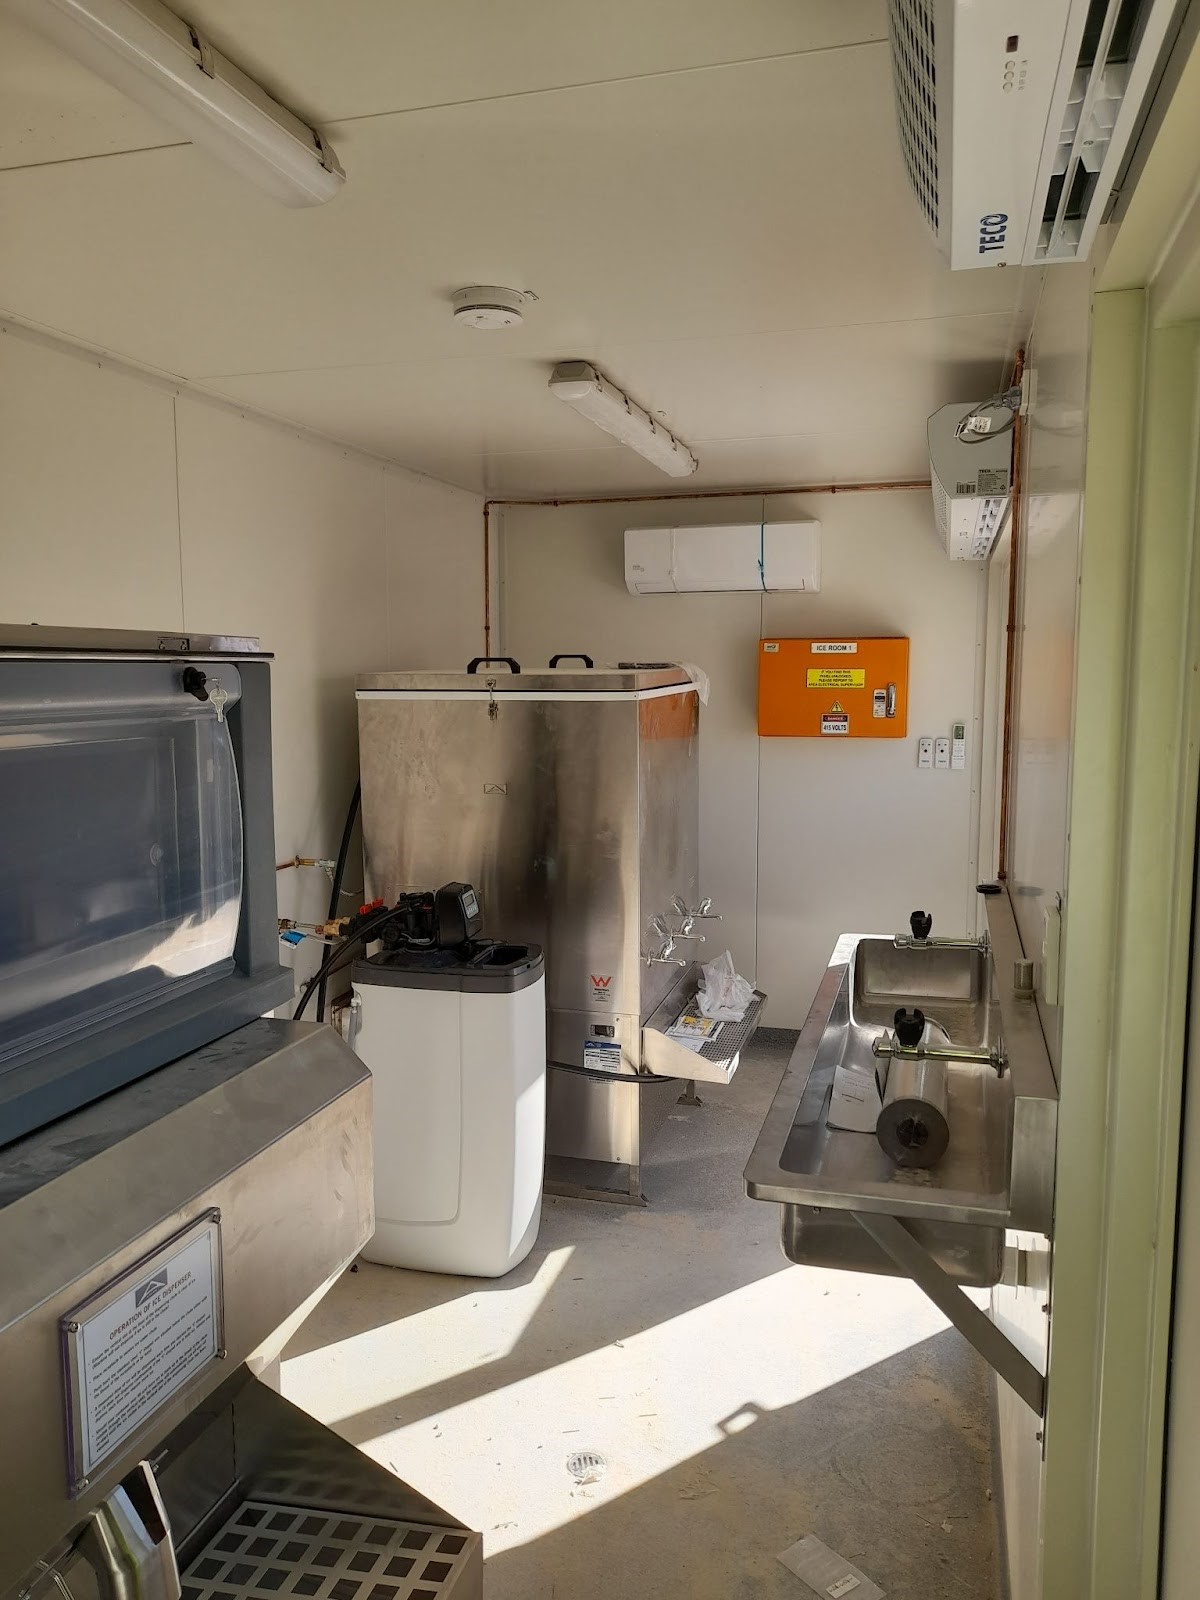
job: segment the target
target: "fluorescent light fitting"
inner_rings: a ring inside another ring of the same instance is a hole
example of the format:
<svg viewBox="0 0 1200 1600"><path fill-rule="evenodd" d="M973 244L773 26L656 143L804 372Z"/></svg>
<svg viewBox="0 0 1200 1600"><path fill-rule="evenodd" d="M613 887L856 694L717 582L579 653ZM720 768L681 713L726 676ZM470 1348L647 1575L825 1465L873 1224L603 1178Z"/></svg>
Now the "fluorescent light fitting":
<svg viewBox="0 0 1200 1600"><path fill-rule="evenodd" d="M587 362L571 361L556 365L549 381L551 391L596 425L667 474L676 477L685 477L697 472L699 463L689 449L670 432Z"/></svg>
<svg viewBox="0 0 1200 1600"><path fill-rule="evenodd" d="M110 83L272 196L290 206L317 205L333 197L344 183L344 170L321 135L290 112L209 43L207 39L158 0L24 0L17 8L24 19Z"/></svg>

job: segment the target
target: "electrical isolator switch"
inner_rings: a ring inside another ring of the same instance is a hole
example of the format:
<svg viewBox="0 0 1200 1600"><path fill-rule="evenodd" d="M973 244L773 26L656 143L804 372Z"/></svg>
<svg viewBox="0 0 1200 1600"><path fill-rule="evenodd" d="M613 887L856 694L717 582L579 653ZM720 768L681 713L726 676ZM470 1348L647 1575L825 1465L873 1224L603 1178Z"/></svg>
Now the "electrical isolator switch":
<svg viewBox="0 0 1200 1600"><path fill-rule="evenodd" d="M939 770L948 770L950 766L950 745L951 741L947 738L937 738L934 744L934 767Z"/></svg>
<svg viewBox="0 0 1200 1600"><path fill-rule="evenodd" d="M966 760L965 722L956 722L952 725L951 748L951 769L957 771L965 770Z"/></svg>
<svg viewBox="0 0 1200 1600"><path fill-rule="evenodd" d="M926 736L918 739L918 769L933 769L934 743L932 737Z"/></svg>

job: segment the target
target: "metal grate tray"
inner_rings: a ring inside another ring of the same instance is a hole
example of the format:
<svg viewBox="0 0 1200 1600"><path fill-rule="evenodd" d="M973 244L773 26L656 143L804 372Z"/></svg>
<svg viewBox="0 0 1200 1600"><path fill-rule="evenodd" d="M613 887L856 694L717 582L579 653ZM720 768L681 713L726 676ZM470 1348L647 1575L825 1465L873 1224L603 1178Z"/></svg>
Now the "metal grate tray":
<svg viewBox="0 0 1200 1600"><path fill-rule="evenodd" d="M654 1074L702 1082L729 1083L736 1068L740 1054L757 1029L767 996L757 989L744 1018L739 1021L723 1023L717 1037L694 1052L670 1037L668 1031L683 1013L700 1009L695 982L673 989L645 1024L642 1037L644 1062Z"/></svg>
<svg viewBox="0 0 1200 1600"><path fill-rule="evenodd" d="M472 1542L469 1532L439 1527L247 1499L181 1575L182 1600L284 1600L295 1595L305 1600L448 1600L468 1564Z"/></svg>

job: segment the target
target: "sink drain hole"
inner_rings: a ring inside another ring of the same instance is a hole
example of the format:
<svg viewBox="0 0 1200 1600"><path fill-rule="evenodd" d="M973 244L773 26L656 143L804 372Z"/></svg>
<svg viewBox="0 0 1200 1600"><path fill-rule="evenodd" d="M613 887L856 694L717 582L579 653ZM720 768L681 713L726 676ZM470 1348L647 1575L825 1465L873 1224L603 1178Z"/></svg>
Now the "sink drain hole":
<svg viewBox="0 0 1200 1600"><path fill-rule="evenodd" d="M590 1450L582 1450L574 1453L568 1457L566 1464L568 1473L580 1484L594 1483L604 1476L608 1464L606 1458L598 1452Z"/></svg>

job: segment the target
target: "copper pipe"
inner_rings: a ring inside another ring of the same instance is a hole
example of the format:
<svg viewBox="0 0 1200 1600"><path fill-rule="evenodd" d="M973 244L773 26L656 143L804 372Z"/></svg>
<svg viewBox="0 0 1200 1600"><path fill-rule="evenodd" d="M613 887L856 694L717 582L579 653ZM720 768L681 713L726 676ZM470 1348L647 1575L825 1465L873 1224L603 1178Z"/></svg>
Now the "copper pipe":
<svg viewBox="0 0 1200 1600"><path fill-rule="evenodd" d="M805 495L918 490L927 490L931 487L929 479L841 484L831 483L772 488L748 488L608 495L484 499L483 508L484 655L491 654L490 541L490 513L493 507L559 507L579 505L626 504L737 498L760 498L784 495Z"/></svg>
<svg viewBox="0 0 1200 1600"><path fill-rule="evenodd" d="M519 498L498 498L485 501L484 509L494 506L553 507L580 505L638 503L678 500L683 501L723 498L761 498L767 496L829 494L930 489L930 479L841 484L835 483L799 485L773 488L739 488L610 495Z"/></svg>
<svg viewBox="0 0 1200 1600"><path fill-rule="evenodd" d="M1012 428L1010 558L1001 767L1001 787L999 809L997 879L1002 882L1007 881L1009 860L1010 796L1014 711L1016 694L1019 573L1022 495L1021 456L1023 418L1018 410ZM1012 385L1021 386L1025 364L1025 351L1023 347L1018 350L1014 363Z"/></svg>
<svg viewBox="0 0 1200 1600"><path fill-rule="evenodd" d="M483 507L483 575L484 597L484 658L491 656L491 599L490 512L492 505L501 503L485 499Z"/></svg>

